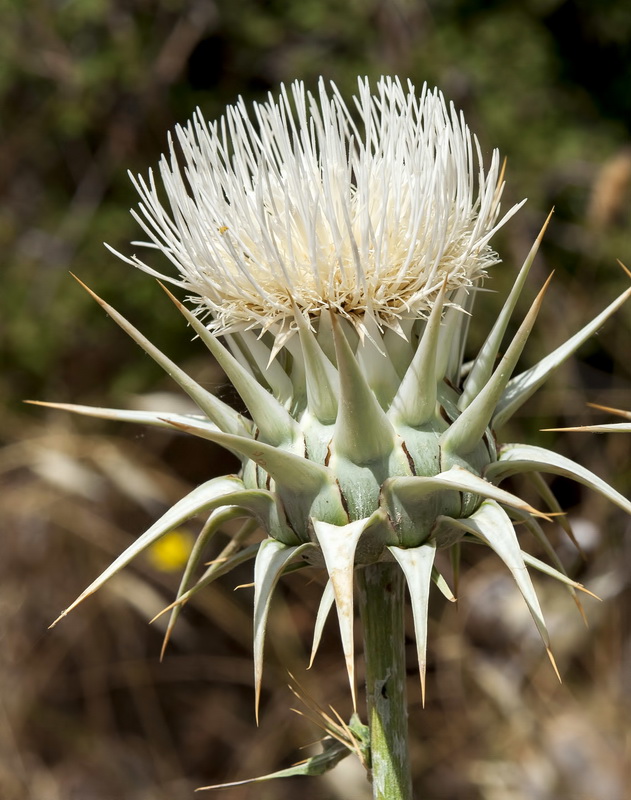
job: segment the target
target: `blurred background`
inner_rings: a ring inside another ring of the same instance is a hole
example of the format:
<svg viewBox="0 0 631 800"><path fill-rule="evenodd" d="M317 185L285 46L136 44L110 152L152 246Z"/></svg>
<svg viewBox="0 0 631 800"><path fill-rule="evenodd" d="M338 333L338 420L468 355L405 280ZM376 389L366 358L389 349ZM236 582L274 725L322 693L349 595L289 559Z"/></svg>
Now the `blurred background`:
<svg viewBox="0 0 631 800"><path fill-rule="evenodd" d="M104 314L68 274L77 274L199 380L229 399L232 391L154 281L111 256L102 241L130 255L140 232L127 210L137 203L126 171L147 173L165 148L167 132L199 106L211 120L240 94L250 101L297 77L313 88L319 74L334 80L347 96L355 89L357 75L393 74L438 86L465 114L488 156L495 146L508 158L506 207L526 196L530 201L495 241L502 259L477 310L471 342L480 342L551 206L556 209L524 301L531 300L552 268L556 274L522 364L530 365L588 321L630 283L615 259L631 262L631 7L626 0L507 0L300 0L0 0L0 244L2 253L0 415L0 798L9 800L184 800L199 786L263 774L303 758L320 733L289 707L300 707L287 688L289 668L315 700L348 718L351 708L335 622L330 620L314 669L305 671L321 585L292 576L279 587L270 622L260 727L254 723L251 650L251 591L248 567L207 588L186 608L163 662L159 663L163 627L146 623L173 598L194 524L139 561L50 632L46 627L113 558L171 504L197 483L236 467L208 442L72 417L21 403L25 398L141 408L142 396L174 410L181 401L173 385ZM555 528L549 531L570 573L603 599L585 601L587 629L568 594L551 581L537 580L564 684L558 685L525 608L498 560L481 549L466 553L457 609L434 596L430 624L428 703L421 709L413 639L409 639L410 721L417 797L440 800L623 800L628 791L631 730L630 522L605 501L563 479L552 482L583 546L584 559ZM541 433L539 428L604 421L586 402L631 408L631 307L627 306L514 419L501 437L559 449L630 493L629 436ZM363 800L367 795L361 768L350 759L326 779L301 779L223 790L226 799Z"/></svg>

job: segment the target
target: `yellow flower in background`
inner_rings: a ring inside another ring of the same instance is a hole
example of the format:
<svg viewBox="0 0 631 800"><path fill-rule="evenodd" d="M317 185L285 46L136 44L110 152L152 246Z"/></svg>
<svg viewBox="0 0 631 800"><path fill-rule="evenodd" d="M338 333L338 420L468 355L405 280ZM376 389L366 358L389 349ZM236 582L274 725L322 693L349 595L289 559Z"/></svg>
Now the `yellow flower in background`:
<svg viewBox="0 0 631 800"><path fill-rule="evenodd" d="M190 531L178 528L166 534L148 548L147 555L150 562L156 569L165 572L179 571L186 565L194 543L194 538Z"/></svg>

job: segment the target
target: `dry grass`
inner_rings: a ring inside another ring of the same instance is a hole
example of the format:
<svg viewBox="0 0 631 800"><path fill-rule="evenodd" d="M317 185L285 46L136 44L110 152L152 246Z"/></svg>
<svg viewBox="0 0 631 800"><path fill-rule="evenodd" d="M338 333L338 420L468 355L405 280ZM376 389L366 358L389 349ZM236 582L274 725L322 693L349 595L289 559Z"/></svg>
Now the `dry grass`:
<svg viewBox="0 0 631 800"><path fill-rule="evenodd" d="M226 464L205 462L203 450L167 434L124 434L92 422L87 427L54 417L39 423L29 421L26 435L12 442L11 433L23 420L5 420L6 445L0 452L0 470L4 486L0 506L5 531L0 586L2 613L0 763L0 796L5 800L144 800L189 798L197 786L263 774L305 757L299 746L318 740L318 730L289 709L297 704L287 687L289 670L323 706L332 705L347 719L351 710L335 623L330 620L314 669L304 672L322 576L293 575L283 583L271 615L260 729L254 726L251 651L251 589L232 590L251 579L247 566L199 594L185 610L163 663L158 663L162 629L146 622L171 601L178 573L159 570L145 557L49 632L47 626L124 545L188 487L177 474L220 471ZM629 522L599 500L560 481L556 488L572 506L571 516L588 558L584 562L559 534L558 547L572 573L603 598L601 603L586 597L587 629L571 599L555 582L538 581L564 685L558 684L525 608L497 559L476 548L467 553L458 608L443 603L437 592L432 613L427 707L422 711L410 629L410 714L415 781L419 797L450 800L624 800L629 741L631 627L629 617ZM220 795L230 800L293 798L361 800L367 793L360 765L348 763L325 779L301 779L226 790ZM576 433L566 441L602 473L629 456L625 437L582 438Z"/></svg>

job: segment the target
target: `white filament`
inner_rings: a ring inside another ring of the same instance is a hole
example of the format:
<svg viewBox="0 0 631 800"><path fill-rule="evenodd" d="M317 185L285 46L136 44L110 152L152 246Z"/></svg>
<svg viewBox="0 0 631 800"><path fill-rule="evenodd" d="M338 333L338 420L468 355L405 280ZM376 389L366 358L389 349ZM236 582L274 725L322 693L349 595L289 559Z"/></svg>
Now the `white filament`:
<svg viewBox="0 0 631 800"><path fill-rule="evenodd" d="M493 234L519 206L512 208L499 222L501 186L499 154L494 150L488 170L484 171L479 144L452 105L448 108L440 91L423 89L419 97L410 83L405 90L398 79L381 78L373 95L368 79L360 80L354 109L347 107L333 83L329 92L321 78L316 98L299 81L249 111L242 99L217 122L207 123L199 110L187 126L175 129L181 154L178 159L173 141L159 165L164 191L159 191L154 176L132 178L141 198L136 216L150 241L137 244L162 250L176 267L177 277L160 274L135 256L124 260L188 290L200 307L213 313L210 327L218 333L253 328L286 330L296 307L312 319L329 307L359 324L367 311L384 325L398 329L400 320L426 315L446 277L448 290L471 285L499 260L488 243Z"/></svg>

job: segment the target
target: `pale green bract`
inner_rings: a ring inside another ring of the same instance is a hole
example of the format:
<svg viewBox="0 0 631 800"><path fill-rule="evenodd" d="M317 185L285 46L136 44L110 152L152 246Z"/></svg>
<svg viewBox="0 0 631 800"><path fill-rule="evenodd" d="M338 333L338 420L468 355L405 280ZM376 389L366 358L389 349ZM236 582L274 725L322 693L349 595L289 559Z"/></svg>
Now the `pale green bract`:
<svg viewBox="0 0 631 800"><path fill-rule="evenodd" d="M201 315L173 300L241 396L249 415L241 415L194 381L110 306L96 298L109 314L181 387L200 408L197 416L49 404L84 414L180 430L223 446L242 459L240 475L209 480L182 499L133 544L66 610L65 614L167 532L202 512L208 519L190 556L172 611L169 633L183 604L200 588L245 560L254 558L254 653L257 702L260 690L266 620L273 591L283 573L300 566L326 570L329 578L315 624L314 653L329 609L336 606L347 669L354 697L353 611L355 571L380 560L399 564L410 590L421 676L424 685L428 601L431 581L452 600L453 594L433 563L438 548L451 548L457 559L461 542L472 541L492 547L512 573L549 652L545 622L526 564L558 579L572 592L584 588L566 576L537 519L544 515L499 485L509 475L532 472L568 475L598 491L631 514L631 503L597 476L553 452L524 444L497 445L495 431L627 300L631 290L624 292L579 332L536 365L512 377L543 300L544 287L498 360L505 333L543 235L538 237L474 362L464 366L468 325L480 281L498 260L488 241L516 208L500 219L501 175L496 151L485 173L479 146L454 108L448 109L441 94L383 78L373 93L368 80L361 80L354 108L348 108L334 86L312 97L299 82L250 112L241 100L219 123L206 124L200 114L176 135L183 156L172 155L161 163L162 191L151 176L134 180L141 196L138 217L150 239L175 265L176 275L162 275L134 256L130 262L187 290ZM198 571L208 541L227 519L245 518L244 528L200 577ZM512 522L517 521L538 538L555 566L550 566L523 553ZM544 483L534 481L551 513L559 508ZM251 545L250 533L260 525L268 538Z"/></svg>

